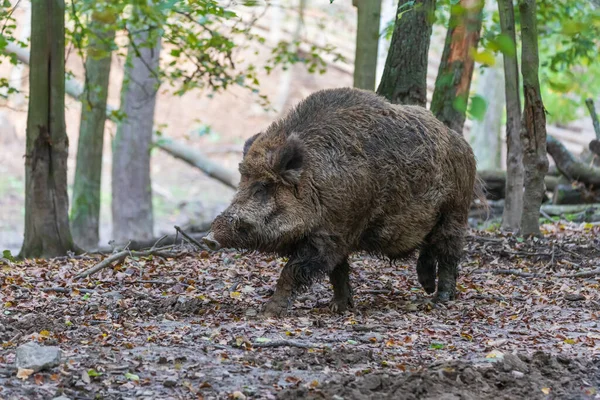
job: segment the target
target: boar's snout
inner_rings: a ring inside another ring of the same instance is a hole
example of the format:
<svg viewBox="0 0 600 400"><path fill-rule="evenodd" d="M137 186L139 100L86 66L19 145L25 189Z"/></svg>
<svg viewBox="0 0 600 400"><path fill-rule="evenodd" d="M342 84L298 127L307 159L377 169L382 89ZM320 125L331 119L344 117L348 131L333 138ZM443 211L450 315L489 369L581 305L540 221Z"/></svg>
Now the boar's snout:
<svg viewBox="0 0 600 400"><path fill-rule="evenodd" d="M214 238L214 234L212 231L208 233L208 235L202 238L203 242L208 246L210 250L215 251L220 249L221 247L220 243Z"/></svg>

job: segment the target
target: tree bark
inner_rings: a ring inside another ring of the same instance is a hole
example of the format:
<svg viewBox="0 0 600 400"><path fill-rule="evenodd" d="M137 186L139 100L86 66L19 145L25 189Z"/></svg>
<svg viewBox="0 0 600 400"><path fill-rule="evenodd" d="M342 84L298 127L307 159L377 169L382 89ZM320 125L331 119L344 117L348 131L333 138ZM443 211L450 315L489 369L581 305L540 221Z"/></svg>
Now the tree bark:
<svg viewBox="0 0 600 400"><path fill-rule="evenodd" d="M381 0L353 0L353 4L357 9L358 18L356 41L354 76L354 87L362 89L371 90L375 89L379 32L381 7Z"/></svg>
<svg viewBox="0 0 600 400"><path fill-rule="evenodd" d="M155 135L153 139L153 144L169 154L184 161L190 165L199 169L210 177L215 179L236 190L239 180L239 175L236 171L227 169L212 161L199 151L192 149L184 143L175 140L163 134L162 136ZM66 93L75 99L80 101L83 93L83 85L72 77L66 77L65 81ZM11 43L9 43L5 50L9 53L15 54L19 61L26 64L30 65L30 55L28 51ZM106 116L110 119L111 115L118 109L112 105L107 104L106 111Z"/></svg>
<svg viewBox="0 0 600 400"><path fill-rule="evenodd" d="M536 22L536 0L519 0L519 6L521 18L522 56L522 68L524 99L525 102L521 130L521 141L524 149L523 162L525 172L523 202L523 210L521 220L521 231L522 236L540 235L539 224L539 211L545 190L544 183L544 177L548 170L548 161L546 147L546 122L545 111L540 92L538 73L539 66L538 45L538 36Z"/></svg>
<svg viewBox="0 0 600 400"><path fill-rule="evenodd" d="M410 0L399 0L398 5L397 17L382 77L377 92L395 104L410 104L426 106L427 100L427 89L426 80L427 76L428 54L433 22L434 22L435 0L416 0L411 10L409 7Z"/></svg>
<svg viewBox="0 0 600 400"><path fill-rule="evenodd" d="M504 108L504 97L502 72L499 67L495 65L484 69L478 79L476 93L487 101L487 106L486 112L482 120L474 120L470 132L471 142L477 161L478 169L483 169L488 170L499 169L501 165L501 121Z"/></svg>
<svg viewBox="0 0 600 400"><path fill-rule="evenodd" d="M97 13L93 13L89 28L91 35L89 41L85 66L86 84L82 98L82 108L76 168L73 191L71 214L71 224L73 235L77 244L85 249L94 249L98 246L102 161L109 79L111 64L111 52L115 34L114 30L106 31L103 22L96 19Z"/></svg>
<svg viewBox="0 0 600 400"><path fill-rule="evenodd" d="M64 0L34 0L32 4L31 65L29 76L30 91L27 124L26 155L25 167L26 173L25 229L24 240L20 255L23 258L64 256L70 251L77 251L72 239L68 218L67 172L68 138L66 133L64 108L65 82L65 61Z"/></svg>
<svg viewBox="0 0 600 400"><path fill-rule="evenodd" d="M431 109L438 119L450 128L460 133L462 132L465 120L469 93L474 67L474 61L471 52L476 50L481 33L483 0L461 0L459 5L453 6L452 9L444 48L433 95Z"/></svg>
<svg viewBox="0 0 600 400"><path fill-rule="evenodd" d="M600 122L596 112L594 102L592 98L588 98L585 102L591 117L596 137L596 140L600 141Z"/></svg>
<svg viewBox="0 0 600 400"><path fill-rule="evenodd" d="M113 144L112 197L113 239L118 243L134 240L149 239L153 237L153 215L150 170L150 149L152 141L154 116L157 90L159 85L158 70L161 45L159 38L153 47L141 46L149 40L148 30L141 31L137 33L132 34L122 91L121 111L126 115L125 119L120 123Z"/></svg>
<svg viewBox="0 0 600 400"><path fill-rule="evenodd" d="M501 29L502 34L511 41L513 51L507 50L503 54L505 94L507 120L506 125L507 157L506 161L507 167L506 196L501 226L503 230L515 232L519 231L523 206L523 187L524 181L523 158L523 149L520 137L521 115L521 109L519 89L519 76L516 41L514 8L512 0L498 0L498 5Z"/></svg>

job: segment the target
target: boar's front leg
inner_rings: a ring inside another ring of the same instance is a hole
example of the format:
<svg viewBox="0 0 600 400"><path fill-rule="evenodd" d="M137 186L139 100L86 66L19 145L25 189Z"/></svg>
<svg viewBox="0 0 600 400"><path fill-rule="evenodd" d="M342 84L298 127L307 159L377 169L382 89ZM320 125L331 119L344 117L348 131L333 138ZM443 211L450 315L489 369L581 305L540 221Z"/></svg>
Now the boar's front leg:
<svg viewBox="0 0 600 400"><path fill-rule="evenodd" d="M266 317L279 316L285 314L294 296L304 290L309 288L316 279L324 275L329 275L334 287L334 301L344 305L344 310L351 301L351 294L349 290L347 256L346 252L332 251L332 238L315 236L309 243L299 247L297 253L291 257L283 269L276 285L275 292L269 301L264 306L261 314Z"/></svg>
<svg viewBox="0 0 600 400"><path fill-rule="evenodd" d="M296 260L290 259L283 269L277 282L274 294L264 306L261 312L262 316L267 317L277 317L285 314L292 300L294 292L296 292L298 284L296 283L294 278L296 269L301 268Z"/></svg>
<svg viewBox="0 0 600 400"><path fill-rule="evenodd" d="M352 297L352 289L349 280L350 267L348 261L344 260L343 262L337 265L329 275L330 281L333 286L334 295L330 305L331 311L335 313L342 313L349 308L354 308L354 305Z"/></svg>

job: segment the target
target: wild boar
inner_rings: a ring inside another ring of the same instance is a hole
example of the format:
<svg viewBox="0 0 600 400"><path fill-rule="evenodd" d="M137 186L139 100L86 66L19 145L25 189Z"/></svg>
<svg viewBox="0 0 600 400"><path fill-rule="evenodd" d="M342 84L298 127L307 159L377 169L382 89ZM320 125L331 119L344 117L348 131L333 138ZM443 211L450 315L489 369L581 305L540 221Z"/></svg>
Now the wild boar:
<svg viewBox="0 0 600 400"><path fill-rule="evenodd" d="M316 91L302 101L284 117L273 123L264 131L247 140L239 168L241 179L238 190L228 208L215 219L204 241L212 250L224 247L275 253L289 258L279 277L274 294L261 311L266 317L285 314L294 295L307 288L319 277L328 275L333 288L332 311L342 312L353 306L348 258L351 253L362 251L392 259L403 259L418 249L417 276L426 293L434 293L438 276L436 301L447 301L455 298L457 269L462 253L469 209L476 187L476 162L471 148L460 134L449 129L423 107L394 105L372 92L349 88Z"/></svg>

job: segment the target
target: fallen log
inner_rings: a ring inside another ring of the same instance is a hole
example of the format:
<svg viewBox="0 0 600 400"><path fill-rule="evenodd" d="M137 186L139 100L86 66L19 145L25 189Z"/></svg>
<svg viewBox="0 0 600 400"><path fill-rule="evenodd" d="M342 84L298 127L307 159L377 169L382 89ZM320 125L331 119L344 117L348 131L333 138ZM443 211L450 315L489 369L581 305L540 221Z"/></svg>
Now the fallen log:
<svg viewBox="0 0 600 400"><path fill-rule="evenodd" d="M192 149L187 145L177 141L163 134L153 138L153 143L162 150L175 157L199 169L211 177L236 190L239 179L235 171L231 171L213 162L200 152ZM77 100L80 100L84 90L83 84L72 77L67 75L65 78L65 90L67 94ZM28 50L20 47L11 42L5 47L5 52L14 54L20 62L29 65L30 61L30 54ZM111 105L107 104L106 112L107 118L114 121L114 116L118 108Z"/></svg>
<svg viewBox="0 0 600 400"><path fill-rule="evenodd" d="M506 175L506 171L502 170L483 170L477 172L478 176L484 181L486 193L486 197L490 200L497 200L505 198ZM554 190L558 183L558 176L546 175L545 180L546 187L548 191L554 191Z"/></svg>
<svg viewBox="0 0 600 400"><path fill-rule="evenodd" d="M600 168L585 164L577 160L566 148L562 143L552 136L548 135L547 138L547 151L550 154L562 175L563 175L572 181L578 181L589 185L600 186Z"/></svg>

